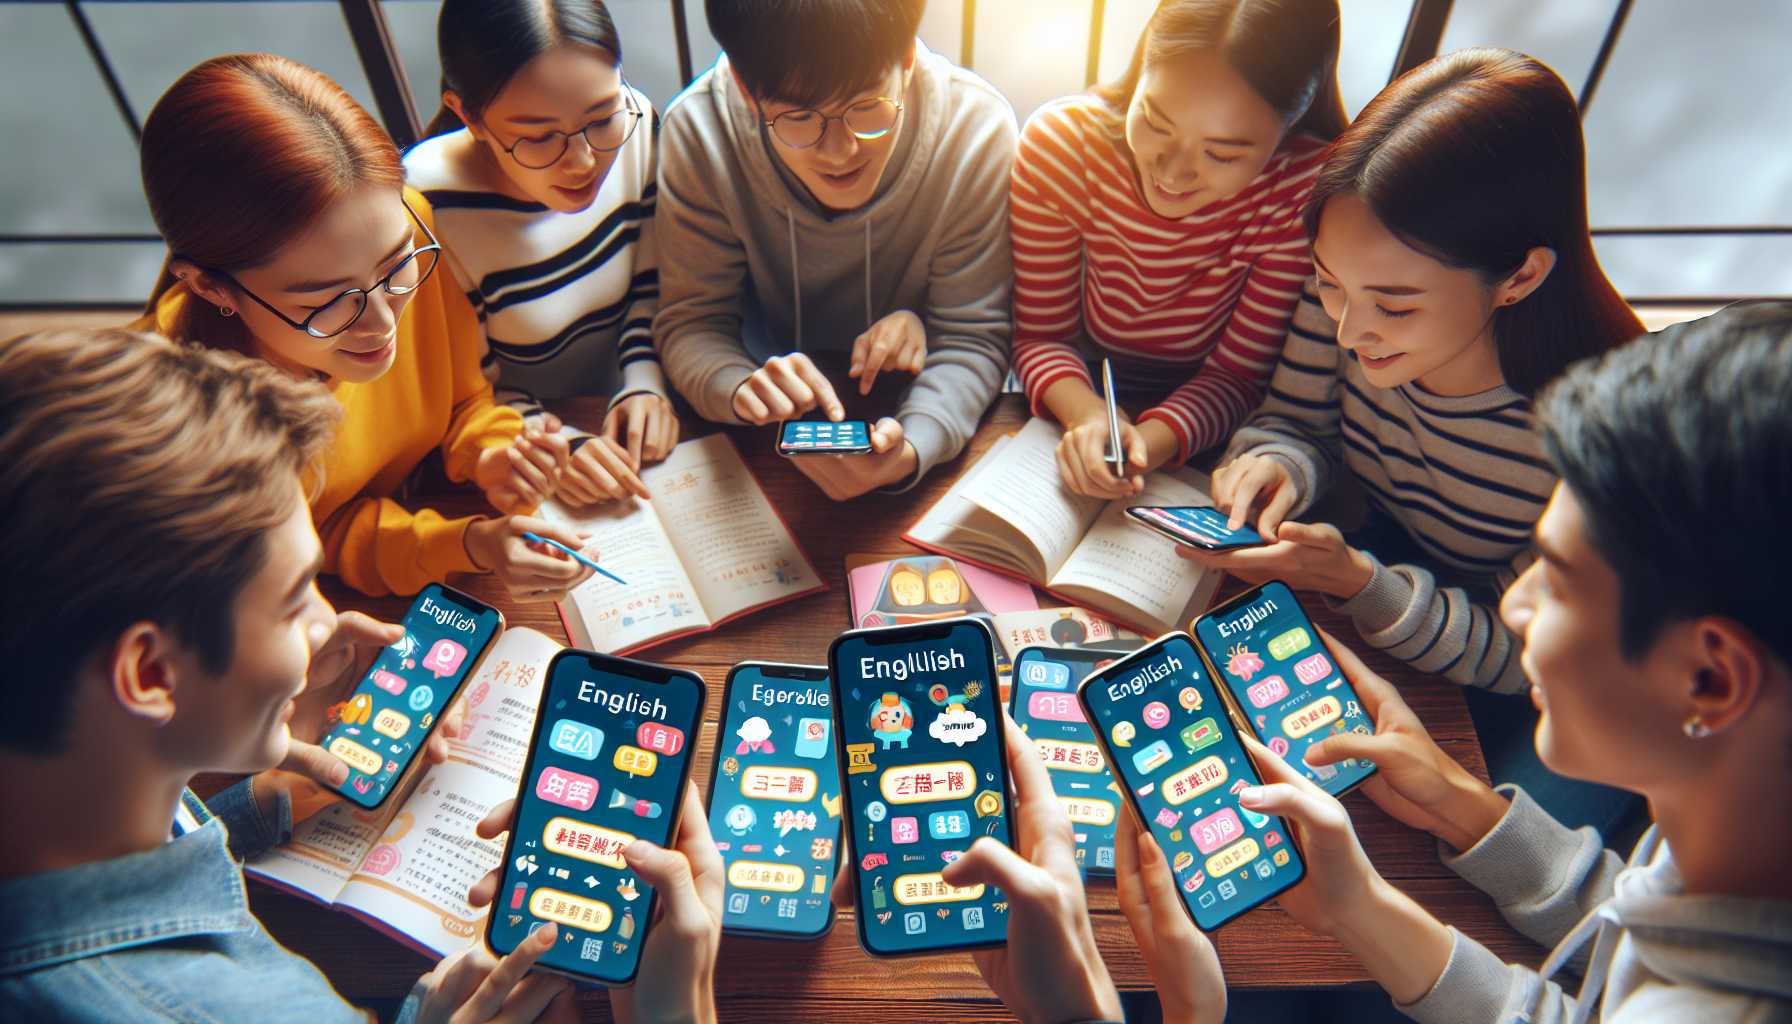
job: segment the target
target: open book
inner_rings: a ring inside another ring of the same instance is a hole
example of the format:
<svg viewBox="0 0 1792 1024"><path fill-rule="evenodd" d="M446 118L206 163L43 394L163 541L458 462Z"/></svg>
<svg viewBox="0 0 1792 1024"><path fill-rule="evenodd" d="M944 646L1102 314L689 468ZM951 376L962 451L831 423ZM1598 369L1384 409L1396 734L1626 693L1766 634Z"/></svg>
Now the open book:
<svg viewBox="0 0 1792 1024"><path fill-rule="evenodd" d="M1033 582L1066 601L1093 609L1151 636L1183 627L1207 607L1219 582L1219 573L1206 572L1175 555L1173 541L1127 520L1124 509L1132 505L1211 505L1206 476L1188 468L1148 474L1141 495L1108 502L1076 494L1063 485L1055 459L1060 428L1036 417L1016 433L999 439L903 537L911 543Z"/></svg>
<svg viewBox="0 0 1792 1024"><path fill-rule="evenodd" d="M467 905L468 888L500 863L504 841L482 841L473 828L493 806L516 795L545 675L545 666L560 646L540 632L518 627L503 634L463 692L465 722L461 736L451 739L450 760L427 771L409 794L394 794L381 809L370 813L342 799L295 825L292 839L244 864L247 874L346 912L406 944L443 957L477 942L485 912Z"/></svg>
<svg viewBox="0 0 1792 1024"><path fill-rule="evenodd" d="M632 497L576 511L548 501L537 514L590 535L588 547L602 566L628 582L623 585L596 573L557 606L573 646L614 654L626 653L677 637L710 630L738 616L827 588L727 436L720 433L679 444L665 461L639 474L654 498L650 503Z"/></svg>

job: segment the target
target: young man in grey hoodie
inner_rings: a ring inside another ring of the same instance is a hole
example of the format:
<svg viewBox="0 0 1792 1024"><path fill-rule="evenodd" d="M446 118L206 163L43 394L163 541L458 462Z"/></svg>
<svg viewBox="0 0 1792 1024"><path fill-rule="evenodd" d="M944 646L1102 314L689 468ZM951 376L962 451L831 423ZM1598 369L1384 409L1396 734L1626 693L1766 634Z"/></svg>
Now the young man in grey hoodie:
<svg viewBox="0 0 1792 1024"><path fill-rule="evenodd" d="M793 461L833 499L845 500L879 487L903 489L962 449L1006 376L1010 348L1008 184L1017 131L1011 106L991 85L924 48L915 38L924 0L707 0L707 19L725 54L669 106L662 126L656 226L661 252L661 298L653 329L667 376L702 416L717 422L770 424L818 409L833 421L846 416L835 382L854 377L860 397L892 370L914 374L894 414L875 423L869 456L808 456Z"/></svg>
<svg viewBox="0 0 1792 1024"><path fill-rule="evenodd" d="M1792 643L1785 612L1792 551L1783 534L1792 478L1792 303L1745 304L1640 340L1568 371L1539 401L1546 451L1562 479L1536 530L1540 559L1505 595L1501 613L1524 644L1522 657L1541 716L1535 739L1541 760L1558 773L1635 791L1648 798L1655 822L1625 861L1603 847L1595 830L1562 827L1515 787L1487 788L1440 749L1394 689L1333 640L1330 647L1377 722L1374 736L1340 735L1309 748L1311 764L1361 757L1379 766L1363 792L1394 818L1437 835L1446 863L1492 897L1513 927L1554 950L1539 970L1509 963L1433 916L1378 875L1358 843L1343 806L1259 745L1253 750L1269 784L1239 795L1246 807L1295 821L1309 876L1280 899L1289 914L1357 955L1408 1015L1426 1022L1792 1022Z"/></svg>

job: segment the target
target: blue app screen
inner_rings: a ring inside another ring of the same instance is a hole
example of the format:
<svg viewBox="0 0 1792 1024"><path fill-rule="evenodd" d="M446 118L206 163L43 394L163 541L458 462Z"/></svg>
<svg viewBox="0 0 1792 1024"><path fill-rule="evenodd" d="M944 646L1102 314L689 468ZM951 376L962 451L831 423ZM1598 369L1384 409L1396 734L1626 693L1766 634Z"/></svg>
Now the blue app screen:
<svg viewBox="0 0 1792 1024"><path fill-rule="evenodd" d="M799 453L824 453L838 451L862 451L870 446L869 426L864 420L849 420L840 422L803 420L799 421L786 421L783 425L780 444L785 451Z"/></svg>
<svg viewBox="0 0 1792 1024"><path fill-rule="evenodd" d="M978 622L961 619L920 626L899 627L846 636L831 649L831 669L847 790L846 810L857 858L861 936L872 953L898 953L1000 943L1006 938L1008 904L999 890L981 885L954 888L943 880L941 870L981 835L1011 845L1001 721L990 636Z"/></svg>
<svg viewBox="0 0 1792 1024"><path fill-rule="evenodd" d="M1204 673L1196 650L1185 634L1176 634L1089 678L1081 692L1085 706L1094 712L1093 725L1108 737L1121 784L1131 790L1138 811L1170 863L1184 901L1198 926L1210 931L1298 881L1305 869L1283 820L1244 809L1236 801L1236 790L1261 783L1254 766L1227 720L1222 699Z"/></svg>
<svg viewBox="0 0 1792 1024"><path fill-rule="evenodd" d="M800 679L747 664L732 672L717 741L715 773L710 790L709 824L726 866L723 927L763 932L815 935L825 930L835 914L828 895L837 862L841 801L830 688L826 678Z"/></svg>
<svg viewBox="0 0 1792 1024"><path fill-rule="evenodd" d="M646 926L653 913L654 892L628 868L622 852L637 837L665 846L679 810L689 757L689 734L703 711L702 683L690 674L583 652L562 652L551 664L525 771L502 881L487 929L493 949L506 954L537 927L553 922L562 939L540 959L545 965L606 981L623 982L634 976Z"/></svg>
<svg viewBox="0 0 1792 1024"><path fill-rule="evenodd" d="M1374 726L1290 589L1275 580L1261 587L1249 601L1232 605L1196 621L1196 637L1251 723L1257 736L1274 752L1335 796L1374 772L1372 763L1350 759L1328 766L1311 766L1303 759L1307 748L1328 736L1349 731L1372 734Z"/></svg>
<svg viewBox="0 0 1792 1024"><path fill-rule="evenodd" d="M336 791L369 809L379 804L409 765L435 723L496 634L501 619L497 611L438 584L430 584L419 595L402 622L405 632L400 640L382 650L319 744L350 766L349 776Z"/></svg>
<svg viewBox="0 0 1792 1024"><path fill-rule="evenodd" d="M1162 507L1138 507L1134 514L1142 519L1159 525L1191 544L1210 549L1216 549L1263 544L1264 539L1259 532L1245 524L1233 530L1228 527L1228 516L1211 507L1192 506Z"/></svg>
<svg viewBox="0 0 1792 1024"><path fill-rule="evenodd" d="M1086 873L1112 874L1114 867L1114 834L1120 796L1075 693L1076 684L1093 671L1117 658L1117 654L1057 648L1030 647L1021 651L1014 663L1011 713L1022 730L1028 734L1046 767L1057 799L1065 808L1075 830L1077 863Z"/></svg>

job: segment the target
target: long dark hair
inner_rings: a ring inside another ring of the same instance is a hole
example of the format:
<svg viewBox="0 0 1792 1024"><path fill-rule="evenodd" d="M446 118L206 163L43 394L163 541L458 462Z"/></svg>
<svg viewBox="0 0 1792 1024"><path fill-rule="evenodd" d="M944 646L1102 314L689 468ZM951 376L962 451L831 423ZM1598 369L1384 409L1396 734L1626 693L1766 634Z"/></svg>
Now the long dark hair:
<svg viewBox="0 0 1792 1024"><path fill-rule="evenodd" d="M1341 19L1337 0L1160 0L1141 35L1127 70L1119 80L1096 87L1095 94L1122 114L1130 106L1145 67L1196 53L1211 53L1221 58L1241 76L1261 98L1282 115L1287 134L1304 133L1328 142L1338 135L1347 123L1337 79Z"/></svg>
<svg viewBox="0 0 1792 1024"><path fill-rule="evenodd" d="M1304 213L1309 237L1315 237L1323 207L1335 195L1361 196L1383 225L1405 244L1451 267L1474 270L1491 284L1514 273L1534 246L1553 249L1557 262L1542 284L1521 302L1496 308L1492 325L1501 369L1508 386L1530 398L1571 363L1620 345L1645 332L1641 322L1603 274L1592 246L1587 215L1584 144L1576 101L1560 78L1539 61L1507 49L1467 49L1431 60L1399 78L1376 96L1331 146Z"/></svg>
<svg viewBox="0 0 1792 1024"><path fill-rule="evenodd" d="M597 0L444 0L438 19L437 36L442 75L441 91L456 93L465 112L476 119L503 90L515 74L530 61L554 47L570 43L590 46L605 52L614 64L621 65L622 51L619 36L605 4ZM425 130L426 138L460 129L464 123L444 103Z"/></svg>

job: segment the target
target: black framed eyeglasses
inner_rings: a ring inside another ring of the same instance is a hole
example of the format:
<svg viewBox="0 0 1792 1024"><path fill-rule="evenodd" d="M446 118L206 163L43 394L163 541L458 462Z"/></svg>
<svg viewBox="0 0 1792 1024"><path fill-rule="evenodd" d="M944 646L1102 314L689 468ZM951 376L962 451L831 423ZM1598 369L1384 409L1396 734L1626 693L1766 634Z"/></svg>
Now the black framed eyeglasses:
<svg viewBox="0 0 1792 1024"><path fill-rule="evenodd" d="M635 104L631 87L623 80L624 108L587 124L576 132L569 133L556 130L541 136L520 139L506 147L500 140L500 148L521 166L531 169L545 169L557 163L569 150L571 137L582 135L592 152L613 152L624 146L646 114Z"/></svg>
<svg viewBox="0 0 1792 1024"><path fill-rule="evenodd" d="M797 149L811 148L822 142L831 123L838 121L860 141L872 141L887 135L895 126L904 105L900 101L882 96L856 101L838 115L825 115L814 109L803 108L785 111L763 123L786 146Z"/></svg>
<svg viewBox="0 0 1792 1024"><path fill-rule="evenodd" d="M335 337L352 327L364 312L370 292L383 287L390 295L401 296L412 293L428 279L439 261L442 247L428 227L405 202L405 209L416 225L429 240L429 244L415 248L383 278L366 289L354 288L347 289L313 311L301 321L295 320L256 294L226 272L201 267L207 273L230 282L236 289L291 327L318 339Z"/></svg>

